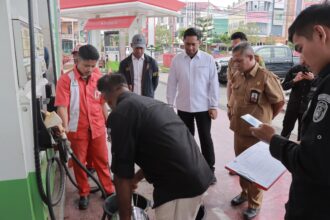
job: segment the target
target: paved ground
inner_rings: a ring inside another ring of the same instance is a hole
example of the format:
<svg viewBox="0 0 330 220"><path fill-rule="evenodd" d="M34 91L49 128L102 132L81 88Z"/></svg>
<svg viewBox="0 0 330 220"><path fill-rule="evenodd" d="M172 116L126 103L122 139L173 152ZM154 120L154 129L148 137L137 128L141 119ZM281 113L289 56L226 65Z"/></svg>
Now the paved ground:
<svg viewBox="0 0 330 220"><path fill-rule="evenodd" d="M242 219L242 213L246 208L246 204L234 208L230 206L230 200L240 192L240 189L237 176L230 176L223 166L234 158L233 145L233 133L228 129L229 125L225 110L225 87L220 87L220 101L219 105L220 109L218 118L212 122L212 135L215 147L216 159L216 176L219 182L208 189L208 194L205 199L206 215L204 219L209 220L238 220ZM264 193L264 199L261 211L256 220L274 220L283 219L284 213L284 205L287 199L291 178L290 174L286 172L273 187ZM76 190L68 180L66 186L67 191L65 200L64 219L77 219L88 220L101 219L102 213L102 207L103 201L100 197L99 193L91 195L91 201L88 210L84 211L78 211L77 204L78 195ZM148 198L152 199L152 186L145 181L141 181L137 191ZM165 100L166 75L161 73L161 81L155 97L161 100ZM274 125L280 130L283 113L281 113L278 120L274 120ZM153 209L148 211L150 219L154 219Z"/></svg>

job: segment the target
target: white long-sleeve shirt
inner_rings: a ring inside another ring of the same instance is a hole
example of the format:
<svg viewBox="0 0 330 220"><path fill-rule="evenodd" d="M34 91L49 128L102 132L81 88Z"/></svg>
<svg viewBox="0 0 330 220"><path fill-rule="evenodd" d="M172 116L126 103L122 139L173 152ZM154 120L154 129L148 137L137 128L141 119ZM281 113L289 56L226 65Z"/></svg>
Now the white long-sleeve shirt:
<svg viewBox="0 0 330 220"><path fill-rule="evenodd" d="M168 79L167 88L167 98L168 104L175 106L179 110L187 112L198 112L207 111L210 109L215 109L218 107L219 87L218 77L215 64L213 57L206 53L199 50L195 56L191 59L185 52L178 54L173 58Z"/></svg>
<svg viewBox="0 0 330 220"><path fill-rule="evenodd" d="M137 94L141 95L142 90L142 79L144 59L144 53L141 58L137 58L133 55L132 54L132 58L134 73L134 88L133 92Z"/></svg>

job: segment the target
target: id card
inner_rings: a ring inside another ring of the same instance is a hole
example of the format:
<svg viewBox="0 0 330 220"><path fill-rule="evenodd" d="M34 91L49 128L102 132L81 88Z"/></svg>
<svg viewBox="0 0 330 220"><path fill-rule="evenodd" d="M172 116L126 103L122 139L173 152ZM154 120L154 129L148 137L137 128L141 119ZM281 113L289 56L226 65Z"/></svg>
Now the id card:
<svg viewBox="0 0 330 220"><path fill-rule="evenodd" d="M263 123L256 118L249 114L247 114L240 117L242 118L242 119L254 127L260 127L258 126L262 124Z"/></svg>

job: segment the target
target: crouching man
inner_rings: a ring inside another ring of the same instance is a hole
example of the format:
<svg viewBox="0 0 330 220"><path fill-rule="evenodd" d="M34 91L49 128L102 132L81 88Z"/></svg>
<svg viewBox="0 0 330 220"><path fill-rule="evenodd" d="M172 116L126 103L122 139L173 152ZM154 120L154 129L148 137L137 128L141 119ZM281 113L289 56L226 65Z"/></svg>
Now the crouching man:
<svg viewBox="0 0 330 220"><path fill-rule="evenodd" d="M121 74L104 75L98 82L98 88L112 110L107 122L107 127L112 139L112 162L111 169L114 174L114 181L118 200L120 220L131 220L131 198L132 192L136 187L138 182L144 178L154 186L153 196L156 220L194 220L202 201L203 195L208 188L213 178L213 174L198 147L193 137L186 126L169 105L151 98L137 95L129 91L125 78ZM136 174L134 168L135 162L141 169Z"/></svg>

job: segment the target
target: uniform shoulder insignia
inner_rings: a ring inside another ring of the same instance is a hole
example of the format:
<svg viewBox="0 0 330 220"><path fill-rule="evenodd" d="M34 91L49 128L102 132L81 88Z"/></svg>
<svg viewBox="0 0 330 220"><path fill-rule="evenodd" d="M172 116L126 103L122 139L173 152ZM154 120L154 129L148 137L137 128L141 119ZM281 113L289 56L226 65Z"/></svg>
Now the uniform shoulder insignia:
<svg viewBox="0 0 330 220"><path fill-rule="evenodd" d="M313 116L313 122L316 123L317 123L323 120L326 114L328 109L328 105L330 104L330 95L328 94L322 94L318 95L318 100L317 105L314 111Z"/></svg>

